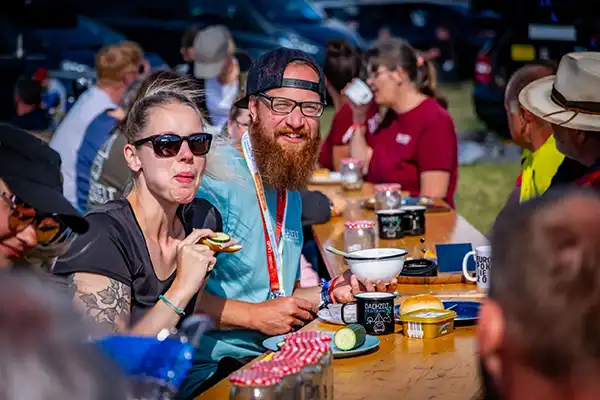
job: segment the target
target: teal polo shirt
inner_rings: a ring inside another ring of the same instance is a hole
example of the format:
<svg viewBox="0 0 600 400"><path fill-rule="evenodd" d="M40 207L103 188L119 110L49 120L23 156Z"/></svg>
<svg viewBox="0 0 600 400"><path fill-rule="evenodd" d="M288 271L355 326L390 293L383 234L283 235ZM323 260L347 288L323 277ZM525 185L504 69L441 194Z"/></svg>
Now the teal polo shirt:
<svg viewBox="0 0 600 400"><path fill-rule="evenodd" d="M270 299L270 287L266 256L266 246L264 230L255 189L251 174L241 153L231 146L223 150L227 155L228 165L236 176L233 180L221 181L204 176L200 189L197 196L208 200L220 211L223 221L223 231L242 242L243 249L236 253L218 253L216 265L207 283L205 291L216 296L252 303L260 303ZM245 330L228 330L207 333L202 339L196 356L195 363L181 391L185 394L191 394L200 384L214 373L220 359L227 356L235 358L255 357L265 352L262 342L266 336L257 331ZM303 242L301 217L302 211L301 199L298 192L288 192L288 202L283 241L283 283L286 296L292 294L296 281L300 281L300 260ZM265 187L265 195L274 228L277 203L277 192L274 188Z"/></svg>

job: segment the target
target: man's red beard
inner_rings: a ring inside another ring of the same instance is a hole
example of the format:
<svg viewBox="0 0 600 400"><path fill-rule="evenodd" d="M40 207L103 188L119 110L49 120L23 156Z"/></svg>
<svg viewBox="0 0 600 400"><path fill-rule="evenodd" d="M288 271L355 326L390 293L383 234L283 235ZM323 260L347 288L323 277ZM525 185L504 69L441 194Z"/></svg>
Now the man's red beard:
<svg viewBox="0 0 600 400"><path fill-rule="evenodd" d="M278 189L299 190L306 188L316 167L318 152L320 145L320 138L318 134L314 135L306 129L294 130L287 128L280 129L274 132L267 132L258 115L252 122L249 130L256 163L264 184ZM300 143L290 143L286 146L280 144L279 138L291 133L304 136Z"/></svg>

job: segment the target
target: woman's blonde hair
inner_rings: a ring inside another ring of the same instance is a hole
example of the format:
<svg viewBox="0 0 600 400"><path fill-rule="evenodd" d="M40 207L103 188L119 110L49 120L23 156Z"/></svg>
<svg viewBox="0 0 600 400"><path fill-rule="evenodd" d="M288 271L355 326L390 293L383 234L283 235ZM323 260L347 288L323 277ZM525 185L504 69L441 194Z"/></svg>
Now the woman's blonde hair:
<svg viewBox="0 0 600 400"><path fill-rule="evenodd" d="M225 180L232 176L226 166L228 162L223 162L223 147L230 144L228 139L220 132L214 132L210 130L205 117L197 105L199 100L204 94L198 87L194 79L175 72L162 70L151 73L141 84L125 118L120 123L118 127L130 145L140 138L142 132L146 126L152 109L173 103L178 103L188 106L197 112L206 131L211 131L213 138L210 152L206 155L207 159L205 174L216 179Z"/></svg>

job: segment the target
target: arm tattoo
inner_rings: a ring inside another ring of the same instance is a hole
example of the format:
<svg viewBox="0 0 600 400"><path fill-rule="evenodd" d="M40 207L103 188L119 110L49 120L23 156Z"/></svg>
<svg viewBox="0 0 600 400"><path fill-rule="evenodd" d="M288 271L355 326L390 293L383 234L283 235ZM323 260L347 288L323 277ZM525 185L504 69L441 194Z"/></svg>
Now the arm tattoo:
<svg viewBox="0 0 600 400"><path fill-rule="evenodd" d="M82 291L80 286L72 274L69 278L73 285L75 290L74 298L84 309L87 316L92 318L102 329L112 333L116 333L124 329L128 329L130 324L131 302L131 288L120 282L110 278L105 279L109 282L105 287L94 289L94 291Z"/></svg>

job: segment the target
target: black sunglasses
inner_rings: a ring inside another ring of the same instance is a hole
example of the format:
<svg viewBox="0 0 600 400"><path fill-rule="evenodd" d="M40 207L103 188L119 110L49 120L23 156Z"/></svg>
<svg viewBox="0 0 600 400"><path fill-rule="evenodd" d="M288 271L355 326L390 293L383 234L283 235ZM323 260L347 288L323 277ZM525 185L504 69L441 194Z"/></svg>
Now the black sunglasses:
<svg viewBox="0 0 600 400"><path fill-rule="evenodd" d="M176 134L168 133L155 135L135 141L133 145L137 147L142 145L147 142L150 142L156 155L160 157L173 157L178 154L184 141L187 141L189 147L194 156L202 156L207 154L210 150L212 139L212 134L202 132L204 133L197 133L186 136L181 136Z"/></svg>

